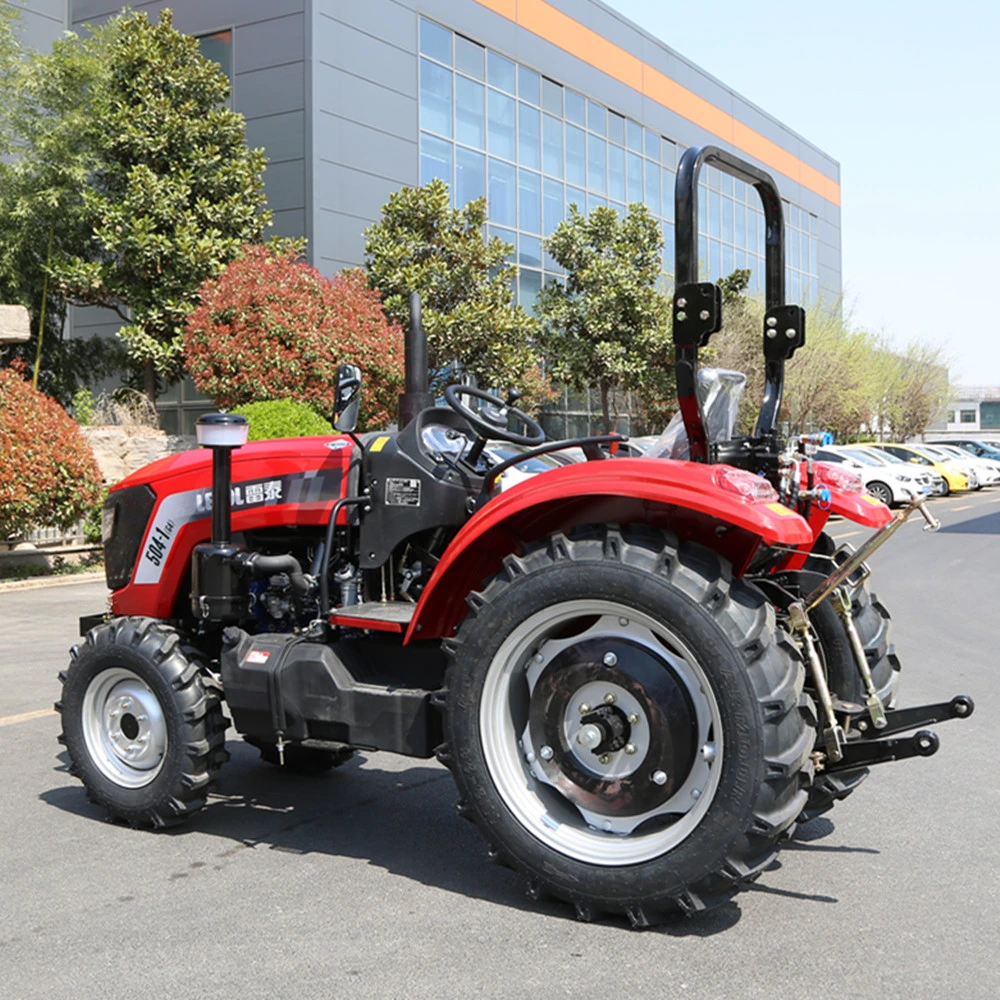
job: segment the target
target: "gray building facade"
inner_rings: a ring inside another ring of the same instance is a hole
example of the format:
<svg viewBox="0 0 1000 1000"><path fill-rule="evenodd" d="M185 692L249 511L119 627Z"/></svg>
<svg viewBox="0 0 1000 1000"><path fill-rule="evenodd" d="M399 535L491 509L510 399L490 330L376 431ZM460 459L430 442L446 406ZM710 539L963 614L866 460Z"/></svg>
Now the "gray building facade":
<svg viewBox="0 0 1000 1000"><path fill-rule="evenodd" d="M517 296L529 308L543 283L560 278L558 267L541 252L540 241L564 217L570 202L584 209L643 200L660 220L666 240L663 268L668 280L673 268L673 176L679 155L688 146L715 143L757 163L774 175L786 203L788 296L793 301L837 300L841 292L840 175L838 162L598 0L141 0L131 5L152 15L169 5L177 28L202 39L203 49L231 76L233 106L246 117L248 142L267 150L266 191L277 234L309 238L309 258L324 273L363 263L364 233L392 191L439 176L449 181L456 204L484 194L489 199L490 229L514 245L520 272ZM763 272L763 218L755 192L710 168L703 176L699 225L703 270L713 279L745 266L753 271L752 289ZM30 40L40 48L68 26L78 31L117 12L122 4L104 0L28 0ZM205 405L185 386L178 386L164 403L164 426L184 431ZM72 318L75 336L114 330L116 323L100 310L76 309ZM577 418L568 431L589 427L589 404L566 400Z"/></svg>

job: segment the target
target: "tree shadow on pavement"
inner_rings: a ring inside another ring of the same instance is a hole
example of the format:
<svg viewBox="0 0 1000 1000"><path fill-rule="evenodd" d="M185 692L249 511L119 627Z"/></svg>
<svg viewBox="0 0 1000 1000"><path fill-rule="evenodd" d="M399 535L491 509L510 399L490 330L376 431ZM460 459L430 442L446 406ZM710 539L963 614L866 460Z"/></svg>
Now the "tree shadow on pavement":
<svg viewBox="0 0 1000 1000"><path fill-rule="evenodd" d="M939 534L974 534L995 535L1000 534L1000 510L967 520L947 525L939 529Z"/></svg>

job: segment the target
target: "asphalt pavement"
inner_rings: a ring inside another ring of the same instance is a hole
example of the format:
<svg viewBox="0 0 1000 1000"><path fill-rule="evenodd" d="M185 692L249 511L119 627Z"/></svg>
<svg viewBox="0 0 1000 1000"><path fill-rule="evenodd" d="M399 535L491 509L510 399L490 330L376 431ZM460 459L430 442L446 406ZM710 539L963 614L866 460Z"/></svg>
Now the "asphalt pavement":
<svg viewBox="0 0 1000 1000"><path fill-rule="evenodd" d="M895 643L904 668L900 701L917 705L968 692L978 703L973 719L936 726L943 743L937 756L878 767L851 799L800 830L756 886L714 912L639 933L619 922L579 924L564 905L529 901L513 873L488 863L480 836L456 815L451 777L436 763L366 753L320 779L296 777L266 765L232 731L220 791L187 827L167 833L145 833L105 822L67 772L51 708L80 614L102 610L106 594L99 582L0 592L0 998L296 998L554 998L661 997L813 1000L830 997L993 1000L1000 996L996 943L1000 936L1000 788L990 739L999 709L996 596L1000 592L1000 489L933 502L943 530L925 535L917 518L872 559L873 588L895 617ZM831 533L857 545L867 532L840 521Z"/></svg>

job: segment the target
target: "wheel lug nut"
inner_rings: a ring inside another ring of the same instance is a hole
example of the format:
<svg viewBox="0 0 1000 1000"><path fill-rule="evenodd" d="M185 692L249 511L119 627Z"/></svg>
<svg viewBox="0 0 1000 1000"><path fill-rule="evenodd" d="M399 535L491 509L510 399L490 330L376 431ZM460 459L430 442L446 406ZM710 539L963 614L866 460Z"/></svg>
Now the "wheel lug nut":
<svg viewBox="0 0 1000 1000"><path fill-rule="evenodd" d="M614 704L616 701L616 696L612 693L606 693L603 699L604 703L610 705Z"/></svg>
<svg viewBox="0 0 1000 1000"><path fill-rule="evenodd" d="M714 743L706 743L701 749L701 757L707 762L711 763L716 758L716 748Z"/></svg>
<svg viewBox="0 0 1000 1000"><path fill-rule="evenodd" d="M546 745L541 748L539 752L539 756L544 760L551 760L554 755L554 752L551 746Z"/></svg>
<svg viewBox="0 0 1000 1000"><path fill-rule="evenodd" d="M608 651L610 652L605 653L603 659L604 664L610 667L616 666L618 659L615 653Z"/></svg>
<svg viewBox="0 0 1000 1000"><path fill-rule="evenodd" d="M526 759L529 764L533 764L536 760L536 756L533 752L529 751L526 755Z"/></svg>
<svg viewBox="0 0 1000 1000"><path fill-rule="evenodd" d="M578 709L580 714L588 714L591 710L591 706L586 703L582 703Z"/></svg>
<svg viewBox="0 0 1000 1000"><path fill-rule="evenodd" d="M146 721L148 720L148 716L144 714L139 714L141 715L136 716L137 721L140 722Z"/></svg>
<svg viewBox="0 0 1000 1000"><path fill-rule="evenodd" d="M657 770L652 775L652 779L654 783L661 786L665 784L667 780L667 774L662 770Z"/></svg>
<svg viewBox="0 0 1000 1000"><path fill-rule="evenodd" d="M599 758L600 763L607 765L610 761L610 756L607 754L602 754Z"/></svg>
<svg viewBox="0 0 1000 1000"><path fill-rule="evenodd" d="M699 799L702 793L700 789L695 788L691 790L691 794L694 799Z"/></svg>
<svg viewBox="0 0 1000 1000"><path fill-rule="evenodd" d="M640 722L640 718L638 714L633 713L628 716L628 722L632 725L636 725Z"/></svg>
<svg viewBox="0 0 1000 1000"><path fill-rule="evenodd" d="M621 627L625 627L629 625L629 620L625 617L619 617L619 624Z"/></svg>
<svg viewBox="0 0 1000 1000"><path fill-rule="evenodd" d="M636 753L636 748L633 744L629 743L624 746L624 752L629 755L632 755Z"/></svg>

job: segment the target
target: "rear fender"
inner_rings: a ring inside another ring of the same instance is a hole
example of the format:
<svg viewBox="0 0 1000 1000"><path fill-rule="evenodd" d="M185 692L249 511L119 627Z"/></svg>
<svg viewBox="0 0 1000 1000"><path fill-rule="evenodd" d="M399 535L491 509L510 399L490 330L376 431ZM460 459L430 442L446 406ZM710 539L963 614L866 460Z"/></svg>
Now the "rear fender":
<svg viewBox="0 0 1000 1000"><path fill-rule="evenodd" d="M718 485L718 471L729 467L657 459L629 458L567 466L529 479L491 500L461 529L442 557L420 599L404 641L449 636L464 614L466 596L501 568L507 555L520 553L525 544L578 525L598 523L648 524L709 546L726 558L741 576L760 545L812 546L813 533L807 523L795 512L776 502L774 494L754 503Z"/></svg>
<svg viewBox="0 0 1000 1000"><path fill-rule="evenodd" d="M893 515L887 506L868 494L860 493L852 493L830 488L830 501L828 506L821 507L817 502L813 504L809 519L809 523L813 536L808 543L800 547L800 551L791 555L778 567L779 571L802 569L811 551L816 539L822 531L831 515L837 515L845 519L872 529L880 528L891 520Z"/></svg>

